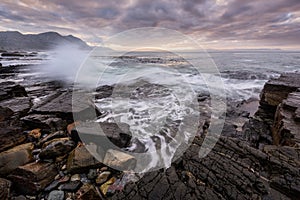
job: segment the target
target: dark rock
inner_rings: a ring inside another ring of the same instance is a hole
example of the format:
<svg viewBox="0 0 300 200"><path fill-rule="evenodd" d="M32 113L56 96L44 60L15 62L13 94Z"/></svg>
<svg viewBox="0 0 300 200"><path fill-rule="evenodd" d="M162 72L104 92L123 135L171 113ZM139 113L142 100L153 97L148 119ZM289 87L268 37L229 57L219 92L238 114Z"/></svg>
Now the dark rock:
<svg viewBox="0 0 300 200"><path fill-rule="evenodd" d="M51 191L48 196L48 200L64 200L64 192L63 191L53 190L55 191Z"/></svg>
<svg viewBox="0 0 300 200"><path fill-rule="evenodd" d="M83 146L79 146L81 147L78 147L71 152L68 158L67 165L67 170L71 173L80 173L88 171L91 168L95 168L103 166L104 165L91 155L91 153Z"/></svg>
<svg viewBox="0 0 300 200"><path fill-rule="evenodd" d="M10 118L14 113L10 108L0 106L0 122L6 120Z"/></svg>
<svg viewBox="0 0 300 200"><path fill-rule="evenodd" d="M80 135L82 141L87 144L92 143L94 143L99 146L105 150L109 149L110 148L114 148L115 144L117 147L122 148L128 147L129 144L131 139L131 134L129 129L129 125L128 125L124 123L117 123L119 124L104 122L96 123L90 122L92 123L82 123L75 127L79 131ZM104 142L106 138L108 138L114 145Z"/></svg>
<svg viewBox="0 0 300 200"><path fill-rule="evenodd" d="M0 89L1 87L0 96L0 101L5 99L9 99L15 97L27 97L27 93L24 87L14 83L14 82L9 81L7 82L0 82Z"/></svg>
<svg viewBox="0 0 300 200"><path fill-rule="evenodd" d="M80 181L71 181L71 182L63 184L58 188L64 191L72 192L76 192L82 185L82 182Z"/></svg>
<svg viewBox="0 0 300 200"><path fill-rule="evenodd" d="M52 115L34 114L30 114L20 119L22 120L26 125L28 128L38 128L36 127L47 129L51 129L55 131L61 130L62 129L66 127L67 123L66 121L60 118L56 117L56 115Z"/></svg>
<svg viewBox="0 0 300 200"><path fill-rule="evenodd" d="M57 116L58 117L71 121L73 121L73 115L76 116L76 120L84 120L91 119L95 118L98 111L95 108L90 102L91 102L85 93L74 95L73 95L71 91L62 91L57 93L57 95L54 95L44 100L39 105L35 106L32 110L33 113L46 114L53 114ZM72 104L72 102L74 103L76 104Z"/></svg>
<svg viewBox="0 0 300 200"><path fill-rule="evenodd" d="M8 149L23 143L26 141L26 135L24 134L22 134L23 129L20 127L10 127L10 124L6 124L2 125L5 127L1 127L1 123L0 125L0 152L1 152Z"/></svg>
<svg viewBox="0 0 300 200"><path fill-rule="evenodd" d="M13 183L14 184L14 188L19 192L23 194L35 195L36 194L40 191L42 190L53 181L58 172L54 163L44 163L40 162L38 163L32 163L19 167L12 172L8 177Z"/></svg>
<svg viewBox="0 0 300 200"><path fill-rule="evenodd" d="M59 180L55 180L43 190L46 192L49 192L55 189L59 186L60 182Z"/></svg>
<svg viewBox="0 0 300 200"><path fill-rule="evenodd" d="M32 105L31 100L29 97L15 97L15 98L7 100L2 101L0 102L0 106L7 108L8 108L20 117L21 117L27 114L27 113L30 109Z"/></svg>
<svg viewBox="0 0 300 200"><path fill-rule="evenodd" d="M54 158L68 154L75 146L75 143L68 138L57 138L59 139L54 139L48 142L44 143L43 147L40 154L39 153L39 158L43 160L44 159L54 159Z"/></svg>
<svg viewBox="0 0 300 200"><path fill-rule="evenodd" d="M10 181L2 178L0 178L0 199L7 200L5 199L10 199L10 195L11 183Z"/></svg>
<svg viewBox="0 0 300 200"><path fill-rule="evenodd" d="M29 143L21 145L0 153L0 175L7 175L12 171L16 169L16 168L25 164L28 163L33 160L32 154L31 153L34 147L35 146L31 143Z"/></svg>
<svg viewBox="0 0 300 200"><path fill-rule="evenodd" d="M300 74L298 73L284 73L286 74L282 74L279 78L274 78L268 81L265 85L261 93L260 108L256 115L267 121L269 120L269 122L270 126L273 122L274 117L277 107L283 100L287 98L288 94L294 92L299 88L300 88L300 84L299 80Z"/></svg>
<svg viewBox="0 0 300 200"><path fill-rule="evenodd" d="M67 137L67 134L63 131L57 131L55 132L50 134L43 138L38 142L36 146L40 147L45 143L49 141L54 139Z"/></svg>
<svg viewBox="0 0 300 200"><path fill-rule="evenodd" d="M101 99L106 98L111 96L113 92L113 88L112 86L104 85L105 86L101 86L96 89L96 92L95 99Z"/></svg>
<svg viewBox="0 0 300 200"><path fill-rule="evenodd" d="M289 94L286 100L282 100L284 101L277 107L277 109L273 126L272 132L275 144L288 145L293 145L297 144L300 145L300 124L295 117L296 116L296 112L300 107L300 92L295 92Z"/></svg>
<svg viewBox="0 0 300 200"><path fill-rule="evenodd" d="M254 148L249 147L246 142L231 138L221 137L209 154L203 158L199 158L198 154L199 150L202 145L203 138L196 137L192 144L181 158L181 161L173 164L169 169L151 172L146 173L137 183L130 183L125 186L124 190L119 193L114 195L111 199L261 199L273 199L274 196L279 196L283 199L295 198L300 195L297 185L299 185L299 170L300 163L296 160L299 158L290 159L299 154L299 150L283 150L279 151L274 147L277 150L269 150L268 153L264 153Z"/></svg>

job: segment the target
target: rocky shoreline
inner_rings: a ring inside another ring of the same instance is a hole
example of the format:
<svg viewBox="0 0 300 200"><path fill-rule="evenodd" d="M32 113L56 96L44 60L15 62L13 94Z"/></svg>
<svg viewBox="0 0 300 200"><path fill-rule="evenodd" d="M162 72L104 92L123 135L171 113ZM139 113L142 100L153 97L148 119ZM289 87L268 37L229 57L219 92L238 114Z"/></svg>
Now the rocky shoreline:
<svg viewBox="0 0 300 200"><path fill-rule="evenodd" d="M228 199L298 199L300 195L300 153L299 149L300 135L300 91L299 74L284 74L277 79L273 79L267 82L261 94L260 107L253 117L245 108L249 102L229 102L225 125L220 139L207 157L200 159L198 153L209 126L209 112L202 116L199 134L181 158L174 162L169 169L146 173L142 175L118 171L107 166L94 158L80 141L76 129L79 123L73 121L72 111L86 119L90 110L96 110L92 103L77 110L72 110L72 92L69 85L54 81L25 84L8 81L0 81L0 199L47 199L51 200L76 199ZM121 130L115 123L104 122L100 125L104 127L106 136L116 145L121 148L126 148L132 143L129 129L125 123ZM106 149L103 158L107 164L112 164L124 167L135 164L134 158L112 149ZM23 67L4 68L0 68L0 76L7 78L17 75ZM113 87L104 86L97 89L97 100L112 95ZM200 105L205 106L209 101L209 96L201 95L198 99ZM82 98L75 101L87 101ZM104 114L99 111L98 115Z"/></svg>

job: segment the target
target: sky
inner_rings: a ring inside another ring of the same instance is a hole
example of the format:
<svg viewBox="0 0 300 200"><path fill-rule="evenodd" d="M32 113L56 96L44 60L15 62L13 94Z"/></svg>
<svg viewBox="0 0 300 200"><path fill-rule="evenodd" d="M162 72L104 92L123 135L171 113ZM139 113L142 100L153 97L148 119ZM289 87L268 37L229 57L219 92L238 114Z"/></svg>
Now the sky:
<svg viewBox="0 0 300 200"><path fill-rule="evenodd" d="M115 34L131 29L145 27L159 27L171 29L187 35L205 48L212 49L250 49L265 48L300 49L300 0L87 0L83 1L71 0L0 0L0 31L19 31L23 33L38 33L50 31L56 31L63 35L67 35L71 34L80 38L91 45L101 45L101 43Z"/></svg>

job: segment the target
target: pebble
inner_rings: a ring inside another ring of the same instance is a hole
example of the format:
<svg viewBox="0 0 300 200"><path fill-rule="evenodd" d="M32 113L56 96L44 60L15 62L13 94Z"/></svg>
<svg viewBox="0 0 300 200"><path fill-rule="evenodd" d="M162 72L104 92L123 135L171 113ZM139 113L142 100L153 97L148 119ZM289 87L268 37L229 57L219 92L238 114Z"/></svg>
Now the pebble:
<svg viewBox="0 0 300 200"><path fill-rule="evenodd" d="M81 179L80 175L78 174L73 174L75 175L71 176L71 181L80 181Z"/></svg>
<svg viewBox="0 0 300 200"><path fill-rule="evenodd" d="M75 181L67 183L66 183L60 186L59 189L62 190L71 192L75 192L82 186L82 182L80 181Z"/></svg>
<svg viewBox="0 0 300 200"><path fill-rule="evenodd" d="M110 176L111 172L107 171L102 172L101 175L100 173L96 179L96 184L100 185L106 181L107 181L108 177Z"/></svg>
<svg viewBox="0 0 300 200"><path fill-rule="evenodd" d="M88 175L87 173L87 178L91 180L96 178L97 176L97 170L95 169L90 169Z"/></svg>
<svg viewBox="0 0 300 200"><path fill-rule="evenodd" d="M117 180L115 179L117 178L113 177L106 182L100 186L100 191L101 189L102 194L106 195L107 192L109 187L111 186L109 185L111 185Z"/></svg>
<svg viewBox="0 0 300 200"><path fill-rule="evenodd" d="M48 197L48 200L64 200L64 192L62 191L55 190L51 192L50 193Z"/></svg>

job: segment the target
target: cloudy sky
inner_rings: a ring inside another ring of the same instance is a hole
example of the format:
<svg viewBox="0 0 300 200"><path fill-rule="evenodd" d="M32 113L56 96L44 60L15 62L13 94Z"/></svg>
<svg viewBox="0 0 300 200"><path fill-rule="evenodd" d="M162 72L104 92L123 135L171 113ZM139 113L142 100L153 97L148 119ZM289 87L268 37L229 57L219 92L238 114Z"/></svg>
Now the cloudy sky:
<svg viewBox="0 0 300 200"><path fill-rule="evenodd" d="M92 45L99 44L104 40L115 34L132 28L149 27L162 27L176 30L188 35L206 48L217 48L221 49L234 48L242 49L247 48L269 48L300 49L300 0L180 0L87 0L83 1L71 0L0 0L0 31L15 30L25 33L37 33L49 31L56 31L64 35L71 34L77 36Z"/></svg>

